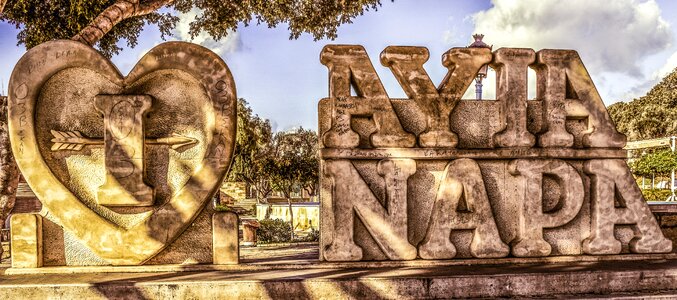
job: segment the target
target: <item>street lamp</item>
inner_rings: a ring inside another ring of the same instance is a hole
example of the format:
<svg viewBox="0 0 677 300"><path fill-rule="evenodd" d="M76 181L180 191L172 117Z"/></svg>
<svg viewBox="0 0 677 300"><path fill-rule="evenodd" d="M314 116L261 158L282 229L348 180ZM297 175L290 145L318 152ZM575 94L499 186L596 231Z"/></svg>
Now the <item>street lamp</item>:
<svg viewBox="0 0 677 300"><path fill-rule="evenodd" d="M482 100L482 80L487 77L488 65L484 64L479 70L475 79L476 99L478 100ZM482 41L484 34L473 34L474 42L467 48L487 48L491 50L492 46L488 45Z"/></svg>
<svg viewBox="0 0 677 300"><path fill-rule="evenodd" d="M667 201L677 201L677 196L675 192L675 169L673 168L671 172L671 183L670 181L671 194L668 198ZM670 136L671 144L671 151L674 153L677 149L676 144L677 138L676 136L672 136L671 138Z"/></svg>

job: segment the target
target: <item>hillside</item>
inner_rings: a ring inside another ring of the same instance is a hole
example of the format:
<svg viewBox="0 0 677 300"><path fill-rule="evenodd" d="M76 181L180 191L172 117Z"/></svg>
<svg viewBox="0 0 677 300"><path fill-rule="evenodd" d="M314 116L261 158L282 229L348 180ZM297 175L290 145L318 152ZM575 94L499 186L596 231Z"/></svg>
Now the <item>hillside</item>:
<svg viewBox="0 0 677 300"><path fill-rule="evenodd" d="M659 83L652 88L646 95L628 102L620 102L609 106L608 110L619 131L627 135L629 141L652 138L664 137L673 135L677 135L677 68Z"/></svg>

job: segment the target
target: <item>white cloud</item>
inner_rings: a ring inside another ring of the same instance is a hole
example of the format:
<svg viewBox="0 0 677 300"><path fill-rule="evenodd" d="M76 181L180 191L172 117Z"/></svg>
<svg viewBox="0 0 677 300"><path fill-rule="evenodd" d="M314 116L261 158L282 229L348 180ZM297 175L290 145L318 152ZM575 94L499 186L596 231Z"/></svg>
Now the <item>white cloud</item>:
<svg viewBox="0 0 677 300"><path fill-rule="evenodd" d="M659 80L661 79L672 72L676 67L677 69L677 52L674 52L667 60L663 66L658 70L652 74L652 78Z"/></svg>
<svg viewBox="0 0 677 300"><path fill-rule="evenodd" d="M677 52L674 52L662 65L659 69L654 71L652 74L642 81L634 85L628 90L623 93L619 98L624 101L628 101L645 95L648 91L661 81L664 77L668 75L672 72L677 68Z"/></svg>
<svg viewBox="0 0 677 300"><path fill-rule="evenodd" d="M193 38L191 38L190 32L190 23L195 19L197 15L201 13L199 9L195 8L185 14L179 14L179 20L173 33L173 37L181 41L186 41L199 44L210 49L221 56L234 52L240 49L242 42L238 31L229 31L227 36L218 41L214 40L209 34L203 31Z"/></svg>
<svg viewBox="0 0 677 300"><path fill-rule="evenodd" d="M487 73L487 77L483 79L482 84L482 99L495 99L496 95L495 91L496 85L496 73L493 69L489 68ZM536 75L534 70L528 68L527 79L527 99L536 99ZM476 90L475 81L473 81L464 94L462 99L476 99Z"/></svg>
<svg viewBox="0 0 677 300"><path fill-rule="evenodd" d="M631 0L571 0L567 1L549 0L526 0L522 1L504 0L491 0L494 6L487 10L478 12L472 16L476 32L485 34L487 42L494 45L494 49L505 46L512 47L528 47L536 49L551 48L565 48L578 50L588 69L593 73L601 71L625 73L635 77L641 77L641 61L649 55L660 52L670 46L673 38L670 26L661 16L660 8L654 0L645 1Z"/></svg>
<svg viewBox="0 0 677 300"><path fill-rule="evenodd" d="M566 1L552 0L492 0L493 7L475 14L471 17L475 25L474 32L486 34L485 41L494 46L494 50L500 47L524 47L538 50L546 48L567 49L577 50L596 84L603 99L609 102L641 96L664 76L677 66L677 52L659 71L647 70L646 63L652 55L660 53L670 48L673 41L673 33L670 25L662 18L660 9L655 0L570 0ZM529 85L536 84L530 76Z"/></svg>

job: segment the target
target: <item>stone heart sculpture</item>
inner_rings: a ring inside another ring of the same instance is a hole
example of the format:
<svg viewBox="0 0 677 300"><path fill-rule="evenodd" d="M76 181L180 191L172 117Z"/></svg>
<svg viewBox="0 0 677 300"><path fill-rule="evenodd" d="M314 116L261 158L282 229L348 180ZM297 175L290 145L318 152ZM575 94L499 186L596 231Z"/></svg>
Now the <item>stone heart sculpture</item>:
<svg viewBox="0 0 677 300"><path fill-rule="evenodd" d="M75 41L53 41L37 46L26 53L15 67L9 84L9 127L12 149L23 176L44 207L41 214L58 225L106 263L114 265L140 265L160 252L190 225L218 188L229 167L234 148L236 124L236 97L234 81L228 68L219 56L207 49L190 43L170 42L159 45L143 56L127 77L123 77L111 62L89 47Z"/></svg>

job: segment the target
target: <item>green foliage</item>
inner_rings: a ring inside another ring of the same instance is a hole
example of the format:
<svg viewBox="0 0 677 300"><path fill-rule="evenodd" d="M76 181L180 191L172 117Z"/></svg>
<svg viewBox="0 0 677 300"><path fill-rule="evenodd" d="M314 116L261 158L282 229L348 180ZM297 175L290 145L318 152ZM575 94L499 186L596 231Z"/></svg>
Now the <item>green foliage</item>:
<svg viewBox="0 0 677 300"><path fill-rule="evenodd" d="M236 139L236 144L231 168L227 177L229 181L242 181L247 183L255 188L259 200L268 196L272 189L269 178L274 165L274 161L272 143L272 130L269 120L260 118L259 116L253 113L245 99L238 99L238 119Z"/></svg>
<svg viewBox="0 0 677 300"><path fill-rule="evenodd" d="M218 204L214 206L214 210L218 212L229 212L233 210L229 207L224 205Z"/></svg>
<svg viewBox="0 0 677 300"><path fill-rule="evenodd" d="M277 133L274 137L273 144L275 163L272 169L271 176L273 187L284 194L286 198L291 198L291 193L299 189L306 189L311 195L315 195L318 179L319 161L317 155L317 150L318 137L315 131L305 129L301 127L293 131Z"/></svg>
<svg viewBox="0 0 677 300"><path fill-rule="evenodd" d="M286 132L279 132L274 136L273 143L274 155L275 159L271 170L270 177L272 186L277 190L283 193L288 202L291 219L294 219L292 207L291 193L302 188L311 187L309 192L314 193L318 182L318 173L319 163L317 157L317 135L314 131L306 130L301 127L294 131Z"/></svg>
<svg viewBox="0 0 677 300"><path fill-rule="evenodd" d="M181 12L187 12L194 8L198 8L202 11L190 25L191 35L196 36L200 31L205 31L216 39L224 38L230 30L235 29L240 22L246 26L254 21L258 24L265 23L271 28L285 22L291 34L289 39L296 39L303 33L311 33L316 41L325 37L332 39L337 37L337 29L341 24L352 23L352 19L363 14L370 9L376 10L380 4L380 0L346 0L342 1L326 0L284 0L280 1L260 0L239 1L209 0L177 0L174 5L175 9Z"/></svg>
<svg viewBox="0 0 677 300"><path fill-rule="evenodd" d="M96 46L103 54L109 57L118 53L122 49L115 44L121 39L125 39L128 46L133 47L137 44L139 34L145 24L156 24L163 36L170 34L178 22L177 12L185 13L197 8L199 12L195 20L190 23L190 33L194 38L201 32L206 32L216 40L223 38L232 30L236 30L239 24L247 25L254 21L258 24L265 23L270 27L275 27L280 24L286 24L290 32L290 39L296 39L303 33L309 33L317 40L324 38L334 39L337 35L337 28L342 24L351 23L352 19L371 9L376 10L381 2L377 0L350 0L344 1L322 0L287 0L281 1L259 0L240 1L230 0L177 0L168 2L169 12L162 13L156 12L124 20L118 24L100 40ZM104 10L112 5L117 0L90 0L86 1L76 0L8 0L0 20L14 24L20 31L17 37L18 43L30 48L46 41L57 39L68 39L76 35L99 15ZM148 4L159 0L140 0L140 4Z"/></svg>
<svg viewBox="0 0 677 300"><path fill-rule="evenodd" d="M105 9L117 1L115 0L90 0L86 1L74 0L56 0L52 1L34 0L8 0L3 12L0 16L0 21L5 21L16 26L20 30L17 36L18 44L24 44L28 49L50 40L61 39L69 39L77 34L84 28ZM142 16L127 19L118 24L99 41L96 46L103 54L109 57L120 52L121 48L116 45L118 41L124 39L129 47L136 47L139 35L144 26L148 24L155 24L163 37L171 34L171 30L175 27L178 18L169 13L162 13L156 12Z"/></svg>
<svg viewBox="0 0 677 300"><path fill-rule="evenodd" d="M641 191L646 201L664 201L671 195L671 191L668 189L646 189Z"/></svg>
<svg viewBox="0 0 677 300"><path fill-rule="evenodd" d="M291 241L291 227L289 223L283 220L277 219L265 219L259 221L260 226L257 230L257 241L260 243L274 243L287 242Z"/></svg>
<svg viewBox="0 0 677 300"><path fill-rule="evenodd" d="M649 91L646 95L626 103L622 102L616 103L608 107L608 110L619 131L627 135L629 140L637 140L655 138L677 135L677 70L675 70Z"/></svg>
<svg viewBox="0 0 677 300"><path fill-rule="evenodd" d="M306 234L307 235L297 237L295 240L295 241L300 242L317 242L319 241L320 233L319 231L313 228L312 227L311 231Z"/></svg>
<svg viewBox="0 0 677 300"><path fill-rule="evenodd" d="M640 176L646 176L654 174L657 175L668 175L673 169L677 168L677 155L669 149L662 149L647 154L631 162L630 167L633 173Z"/></svg>
<svg viewBox="0 0 677 300"><path fill-rule="evenodd" d="M227 178L231 181L244 181L255 188L259 201L267 197L273 189L282 192L286 198L291 198L292 193L304 188L311 195L315 195L317 188L319 163L317 155L317 132L301 128L288 132L279 132L273 135L269 121L254 114L245 99L238 99L238 122L236 144L232 165Z"/></svg>

